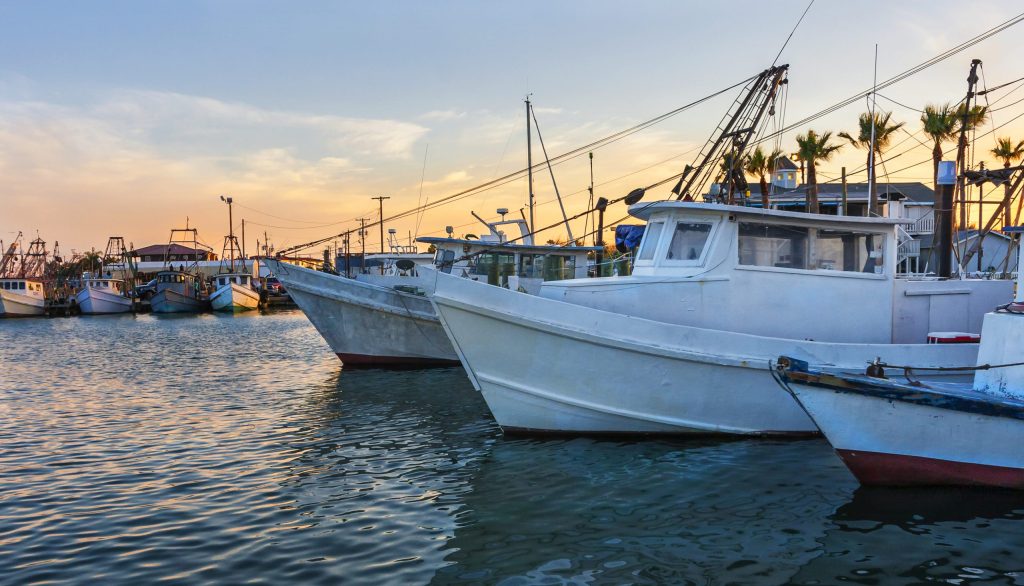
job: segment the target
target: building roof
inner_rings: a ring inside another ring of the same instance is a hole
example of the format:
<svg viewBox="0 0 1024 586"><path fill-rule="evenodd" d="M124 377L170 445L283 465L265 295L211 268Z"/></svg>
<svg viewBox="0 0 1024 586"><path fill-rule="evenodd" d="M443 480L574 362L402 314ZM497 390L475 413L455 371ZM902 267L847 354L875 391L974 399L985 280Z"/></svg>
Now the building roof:
<svg viewBox="0 0 1024 586"><path fill-rule="evenodd" d="M156 244L137 249L131 252L135 256L151 255L154 256L161 256L167 253L174 255L191 255L195 254L204 255L211 253L203 249L195 249L178 244L171 244L168 251L168 244Z"/></svg>
<svg viewBox="0 0 1024 586"><path fill-rule="evenodd" d="M954 238L956 242L960 242L976 238L979 232L977 229L970 229L968 230L958 230L955 235ZM997 236L1004 239L1009 240L1012 238L996 230L990 230L986 236Z"/></svg>
<svg viewBox="0 0 1024 586"><path fill-rule="evenodd" d="M901 200L906 204L916 204L934 205L935 195L933 190L920 182L895 182L891 183L880 183L876 186L880 201ZM818 188L818 200L842 200L842 185L835 183L819 183ZM847 183L847 201L866 202L869 198L868 183ZM798 200L804 200L807 185L800 185L795 188L782 191L777 187L772 199L781 200L791 199ZM756 195L758 190L752 189L752 195Z"/></svg>
<svg viewBox="0 0 1024 586"><path fill-rule="evenodd" d="M793 161L786 156L783 156L777 159L776 171L785 170L795 170L799 168Z"/></svg>

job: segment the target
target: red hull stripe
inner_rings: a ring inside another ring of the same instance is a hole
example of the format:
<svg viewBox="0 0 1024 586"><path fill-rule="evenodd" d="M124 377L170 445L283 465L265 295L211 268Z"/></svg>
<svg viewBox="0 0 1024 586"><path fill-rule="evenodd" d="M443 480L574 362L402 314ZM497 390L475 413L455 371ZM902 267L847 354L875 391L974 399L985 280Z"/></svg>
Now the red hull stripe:
<svg viewBox="0 0 1024 586"><path fill-rule="evenodd" d="M906 486L911 485L941 485L980 486L1024 489L1024 469L944 460L924 457L838 449L836 451L861 484L868 485Z"/></svg>
<svg viewBox="0 0 1024 586"><path fill-rule="evenodd" d="M422 368L450 367L460 365L459 360L451 360L416 357L382 356L336 353L346 367L353 368L411 369Z"/></svg>

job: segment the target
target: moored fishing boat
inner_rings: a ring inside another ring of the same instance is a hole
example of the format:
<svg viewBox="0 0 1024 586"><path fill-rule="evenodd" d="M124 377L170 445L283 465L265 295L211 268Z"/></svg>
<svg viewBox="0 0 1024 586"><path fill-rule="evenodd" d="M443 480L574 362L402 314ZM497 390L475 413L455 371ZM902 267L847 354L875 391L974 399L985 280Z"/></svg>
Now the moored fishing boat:
<svg viewBox="0 0 1024 586"><path fill-rule="evenodd" d="M355 273L353 278L305 268L276 259L266 259L266 265L286 287L291 296L343 362L350 367L404 368L459 365L458 359L427 297L432 288L434 268L414 263L411 250L395 252L391 261L383 264L384 270ZM454 238L420 238L437 249L434 256L437 271L456 274L501 287L537 291L545 278L571 278L586 275L586 255L594 248L551 245L534 245L523 219L488 223L490 233L478 239ZM503 230L507 226L517 227L521 234L512 240Z"/></svg>
<svg viewBox="0 0 1024 586"><path fill-rule="evenodd" d="M45 314L45 289L44 284L41 280L32 278L0 278L0 317L18 317L41 316Z"/></svg>
<svg viewBox="0 0 1024 586"><path fill-rule="evenodd" d="M23 254L17 254L20 244L21 232L0 260L0 317L28 317L45 315L46 307L47 281L44 277L47 263L47 254L45 242L38 237L31 242L28 250Z"/></svg>
<svg viewBox="0 0 1024 586"><path fill-rule="evenodd" d="M779 388L763 368L783 353L834 369L856 368L881 356L887 362L925 366L973 363L978 344L926 344L928 331L979 331L983 313L1007 297L1012 283L1004 281L909 281L895 278L897 220L798 213L726 205L671 201L632 206L631 214L648 222L632 276L545 283L539 296L524 295L439 274L431 300L467 371L503 430L555 433L672 433L787 434L816 433L817 428L795 401ZM955 295L956 306L945 305Z"/></svg>
<svg viewBox="0 0 1024 586"><path fill-rule="evenodd" d="M213 311L232 312L248 311L258 309L260 301L259 295L253 287L252 275L251 271L247 271L244 255L233 232L232 206L234 198L221 196L222 201L228 204L229 212L229 234L225 238L224 245L222 250L220 270L218 274L211 279L214 289L209 299Z"/></svg>
<svg viewBox="0 0 1024 586"><path fill-rule="evenodd" d="M132 301L125 289L125 282L120 279L116 279L111 276L105 277L90 277L81 278L81 287L75 297L78 306L82 314L102 314L125 313L131 311Z"/></svg>
<svg viewBox="0 0 1024 586"><path fill-rule="evenodd" d="M223 311L234 312L254 310L259 308L259 295L252 286L252 276L248 273L222 273L213 277L212 281L217 288L210 296L211 307L215 311Z"/></svg>
<svg viewBox="0 0 1024 586"><path fill-rule="evenodd" d="M74 298L82 314L103 314L126 313L131 311L133 303L127 284L131 278L127 260L128 254L122 237L110 236L108 240L98 275L88 275L81 279L81 287ZM118 277L114 275L116 270Z"/></svg>
<svg viewBox="0 0 1024 586"><path fill-rule="evenodd" d="M172 264L166 269L158 272L156 277L155 292L150 301L151 309L154 313L197 313L209 310L210 304L206 283L201 274L196 268L196 260L188 267L183 260L176 270ZM176 243L190 241L179 239L178 234L190 234L193 252L198 250L198 237L196 228L172 229L165 258L170 258L169 250Z"/></svg>

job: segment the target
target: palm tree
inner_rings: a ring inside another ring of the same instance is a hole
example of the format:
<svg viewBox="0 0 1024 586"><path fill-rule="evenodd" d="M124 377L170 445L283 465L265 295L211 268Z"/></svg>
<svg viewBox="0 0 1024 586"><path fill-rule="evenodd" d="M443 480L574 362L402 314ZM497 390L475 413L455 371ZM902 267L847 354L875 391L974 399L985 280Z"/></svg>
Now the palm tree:
<svg viewBox="0 0 1024 586"><path fill-rule="evenodd" d="M958 127L958 120L951 105L947 103L940 106L930 105L925 106L921 119L923 130L933 141L933 183L936 193L938 192L937 175L939 163L942 159L943 153L941 146L944 141L952 139L956 136Z"/></svg>
<svg viewBox="0 0 1024 586"><path fill-rule="evenodd" d="M877 112L873 115L869 112L860 115L858 121L859 131L856 138L845 132L840 132L839 136L847 140L856 148L862 148L867 150L867 168L873 181L871 181L871 191L869 195L869 212L878 214L877 179L875 168L878 159L891 143L893 134L904 126L903 122L891 123L891 112L885 113ZM874 142L874 147L872 150L872 135Z"/></svg>
<svg viewBox="0 0 1024 586"><path fill-rule="evenodd" d="M993 156L1003 161L1005 169L1010 167L1011 162L1017 161L1024 158L1024 140L1014 144L1011 138L1007 137L1003 137L997 139L995 148L990 151ZM1011 216L1009 202L1011 194L1011 186L1008 182L1004 187L1005 191L1004 226L1011 225ZM1021 204L1024 200L1023 198L1018 203L1016 219L1019 220L1021 209Z"/></svg>
<svg viewBox="0 0 1024 586"><path fill-rule="evenodd" d="M759 181L762 200L762 208L767 209L770 205L768 183L765 176L771 176L775 172L778 160L782 155L782 151L777 149L767 156L759 145L749 157L748 157L743 170L748 174L757 177Z"/></svg>
<svg viewBox="0 0 1024 586"><path fill-rule="evenodd" d="M806 209L810 213L819 213L819 208L817 195L816 166L817 161L827 162L843 145L839 144L829 144L833 132L826 132L819 136L814 131L809 129L806 135L798 135L796 139L800 159L806 163L807 173Z"/></svg>

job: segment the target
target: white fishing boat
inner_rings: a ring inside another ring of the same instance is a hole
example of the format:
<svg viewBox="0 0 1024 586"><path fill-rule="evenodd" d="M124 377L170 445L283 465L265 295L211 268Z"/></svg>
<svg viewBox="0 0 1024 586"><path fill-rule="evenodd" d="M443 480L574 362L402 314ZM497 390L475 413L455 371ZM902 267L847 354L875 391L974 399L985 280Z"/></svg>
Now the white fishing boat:
<svg viewBox="0 0 1024 586"><path fill-rule="evenodd" d="M46 315L46 281L43 277L46 270L47 255L45 243L42 239L37 238L31 242L28 250L23 254L18 253L21 240L20 232L0 261L0 317L25 317Z"/></svg>
<svg viewBox="0 0 1024 586"><path fill-rule="evenodd" d="M131 311L132 301L127 292L124 281L110 277L90 277L81 279L81 288L75 296L77 304L83 314L104 314L125 313Z"/></svg>
<svg viewBox="0 0 1024 586"><path fill-rule="evenodd" d="M213 311L230 312L237 312L254 310L258 309L260 301L259 294L253 286L252 273L245 270L244 255L233 232L233 223L232 210L233 198L221 196L221 200L228 204L229 212L229 234L225 238L222 251L220 272L211 279L214 290L209 299Z"/></svg>
<svg viewBox="0 0 1024 586"><path fill-rule="evenodd" d="M385 269L361 271L349 277L301 267L270 258L264 261L345 365L352 367L406 368L459 365L458 357L441 326L427 297L433 286L433 265L418 264L419 254L406 249L393 252L390 260L381 265ZM487 224L490 233L479 238L422 238L418 240L436 247L433 258L438 270L501 287L537 292L545 278L572 278L586 275L586 256L595 248L551 245L534 245L524 220L504 220ZM519 229L519 235L510 239L503 230L510 226ZM339 268L345 268L345 263L339 259Z"/></svg>
<svg viewBox="0 0 1024 586"><path fill-rule="evenodd" d="M648 222L632 276L545 283L536 297L440 274L431 300L470 377L504 430L561 433L654 433L813 434L818 429L794 400L777 386L764 367L782 353L832 369L857 368L880 357L890 363L929 366L974 363L978 344L926 344L929 331L979 332L984 313L1008 296L1013 283L1002 281L911 281L895 278L897 220L796 213L728 205L669 201L631 206L630 214Z"/></svg>
<svg viewBox="0 0 1024 586"><path fill-rule="evenodd" d="M1020 287L1017 302L986 316L978 359L973 384L941 384L922 382L913 377L902 381L885 379L885 366L875 365L870 375L824 373L802 361L786 357L779 358L779 380L814 420L845 464L863 485L974 485L1024 489L1024 388L1024 304ZM945 364L947 368L974 364L950 362ZM900 369L890 369L889 374L901 374Z"/></svg>
<svg viewBox="0 0 1024 586"><path fill-rule="evenodd" d="M233 312L246 311L258 309L259 305L259 293L254 289L251 274L247 273L225 273L214 276L212 280L216 289L210 296L210 302L213 310Z"/></svg>
<svg viewBox="0 0 1024 586"><path fill-rule="evenodd" d="M0 317L18 317L41 316L45 314L45 289L44 284L41 280L32 278L0 278Z"/></svg>
<svg viewBox="0 0 1024 586"><path fill-rule="evenodd" d="M81 280L81 287L75 296L75 300L82 314L105 314L126 313L131 311L133 302L130 296L131 292L126 280L114 277L115 273L123 277L129 277L126 260L129 257L122 237L113 236L108 238L106 249L102 258L104 263L101 267L98 275L86 275Z"/></svg>

